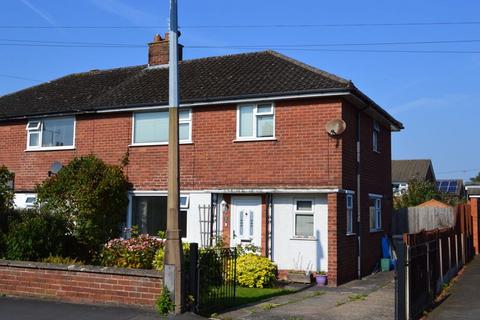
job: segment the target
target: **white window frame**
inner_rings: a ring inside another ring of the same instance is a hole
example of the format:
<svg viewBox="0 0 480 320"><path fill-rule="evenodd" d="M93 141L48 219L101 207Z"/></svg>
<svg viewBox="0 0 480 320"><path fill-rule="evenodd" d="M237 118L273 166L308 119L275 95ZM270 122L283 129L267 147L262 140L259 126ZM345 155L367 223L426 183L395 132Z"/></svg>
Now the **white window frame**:
<svg viewBox="0 0 480 320"><path fill-rule="evenodd" d="M372 141L373 151L378 153L380 152L379 148L380 130L380 126L378 121L373 119Z"/></svg>
<svg viewBox="0 0 480 320"><path fill-rule="evenodd" d="M179 109L179 115L181 111L188 111L188 119L180 119L180 114L179 117L179 127L180 125L181 124L188 124L189 126L189 136L187 140L180 140L179 143L192 143L192 127L193 129L192 122L192 109Z"/></svg>
<svg viewBox="0 0 480 320"><path fill-rule="evenodd" d="M25 199L25 208L31 208L35 207L35 204L37 200L37 197L35 196L26 196ZM33 199L33 202L29 202L29 199Z"/></svg>
<svg viewBox="0 0 480 320"><path fill-rule="evenodd" d="M375 232L383 230L382 229L382 200L383 196L381 195L373 194L369 194L369 209L370 207L370 200L374 199L375 203L375 225L372 229L372 226L369 226L371 232ZM369 219L369 224L370 222L370 217ZM369 213L370 215L370 210Z"/></svg>
<svg viewBox="0 0 480 320"><path fill-rule="evenodd" d="M68 116L66 117L52 117L37 119L30 119L27 124L26 128L27 134L27 140L26 151L43 151L66 150L71 150L75 149L76 139L76 116ZM42 147L43 135L43 122L46 120L51 120L54 119L73 119L73 140L71 146L62 146L46 147ZM30 136L33 134L38 134L39 138L38 137L39 145L37 146L30 146ZM32 122L38 122L38 125L32 128L29 127Z"/></svg>
<svg viewBox="0 0 480 320"><path fill-rule="evenodd" d="M168 192L162 191L145 191L140 190L136 191L132 191L128 192L128 203L126 215L125 228L129 229L132 228L133 220L133 198L138 196L139 197L168 197ZM180 207L180 211L184 211L186 215L187 219L187 230L188 228L188 222L190 210L189 205L190 207L190 194L185 194L181 193L179 197L187 197L186 205ZM124 234L128 239L130 236L129 234ZM187 237L183 237L184 241L189 236L187 232Z"/></svg>
<svg viewBox="0 0 480 320"><path fill-rule="evenodd" d="M315 207L315 203L314 199L310 198L295 198L293 204L293 213L294 211L293 218L293 238L296 239L315 239ZM312 236L308 236L298 235L296 233L297 215L311 215L312 217L313 225ZM307 201L311 202L312 206L311 211L301 210L297 210L297 203L300 201Z"/></svg>
<svg viewBox="0 0 480 320"><path fill-rule="evenodd" d="M346 235L350 235L354 234L353 227L353 223L354 223L353 219L354 213L353 215L354 209L354 195L352 194L347 194L346 197L346 219L347 217L346 226Z"/></svg>
<svg viewBox="0 0 480 320"><path fill-rule="evenodd" d="M260 102L258 103L241 104L237 105L237 119L236 124L237 128L236 133L236 141L255 141L276 140L275 133L276 126L275 125L275 104L272 102ZM246 137L240 137L240 109L243 107L253 107L253 124L252 129L254 135ZM273 133L272 137L257 137L258 134L257 129L257 117L264 115L273 115ZM268 113L258 113L258 105L270 104L272 108L272 111Z"/></svg>
<svg viewBox="0 0 480 320"><path fill-rule="evenodd" d="M190 196L188 195L180 195L180 209L187 209L189 208L190 200ZM181 198L185 198L185 203L183 206L181 203Z"/></svg>
<svg viewBox="0 0 480 320"><path fill-rule="evenodd" d="M157 109L159 110L137 111L132 113L132 133L131 142L130 146L151 146L168 145L168 141L164 142L135 143L135 114L145 113L166 112L168 113L168 109ZM179 116L179 125L183 123L189 124L189 136L188 140L179 140L179 144L189 144L193 143L192 138L192 132L193 128L192 123L192 108L179 108L178 112L183 111L188 111L189 117L188 119L180 120Z"/></svg>

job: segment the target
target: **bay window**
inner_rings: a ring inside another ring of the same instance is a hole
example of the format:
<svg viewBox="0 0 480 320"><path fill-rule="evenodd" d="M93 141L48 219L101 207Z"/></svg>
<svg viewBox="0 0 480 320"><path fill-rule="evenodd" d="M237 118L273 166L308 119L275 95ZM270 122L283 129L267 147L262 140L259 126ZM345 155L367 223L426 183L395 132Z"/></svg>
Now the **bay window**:
<svg viewBox="0 0 480 320"><path fill-rule="evenodd" d="M159 231L166 231L167 223L167 197L155 195L153 196L133 196L132 199L131 226L137 226L140 233L145 234L154 235L154 236L158 235ZM187 219L187 211L189 203L189 196L180 196L180 207L179 226L181 230L181 237L186 237Z"/></svg>

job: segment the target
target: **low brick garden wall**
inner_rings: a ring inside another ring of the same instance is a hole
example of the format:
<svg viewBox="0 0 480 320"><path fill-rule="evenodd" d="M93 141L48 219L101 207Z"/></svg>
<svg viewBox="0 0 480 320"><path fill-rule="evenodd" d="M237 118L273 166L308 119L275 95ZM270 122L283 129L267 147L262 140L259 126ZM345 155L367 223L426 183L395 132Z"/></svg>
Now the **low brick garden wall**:
<svg viewBox="0 0 480 320"><path fill-rule="evenodd" d="M126 269L91 266L72 266L33 262L12 261L0 259L0 294L54 299L77 303L128 305L149 308L153 308L157 297L161 294L163 283L163 273L151 270Z"/></svg>

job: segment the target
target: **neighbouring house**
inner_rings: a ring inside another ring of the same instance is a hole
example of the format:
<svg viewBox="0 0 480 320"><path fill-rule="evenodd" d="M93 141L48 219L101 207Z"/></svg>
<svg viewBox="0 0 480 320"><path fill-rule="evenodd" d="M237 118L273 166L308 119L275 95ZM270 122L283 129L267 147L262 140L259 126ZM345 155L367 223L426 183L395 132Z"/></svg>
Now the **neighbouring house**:
<svg viewBox="0 0 480 320"><path fill-rule="evenodd" d="M437 191L443 193L446 197L450 198L454 198L459 200L464 198L466 194L465 186L462 179L440 179L435 181L435 187Z"/></svg>
<svg viewBox="0 0 480 320"><path fill-rule="evenodd" d="M380 237L389 232L392 206L391 169L391 133L402 129L403 125L348 81L272 51L265 51L180 61L180 112L181 227L185 241L202 243L214 233L222 236L226 245L251 244L261 247L262 254L274 260L281 270L327 271L332 286L372 273L381 258ZM94 154L109 163L116 164L127 154L130 159L125 171L133 187L129 194L130 202L125 218L125 226L138 225L143 232L154 234L166 228L167 187L168 95L168 40L157 35L149 47L149 60L147 65L72 74L0 98L0 162L15 173L16 206L26 208L35 202L35 186L75 156ZM326 132L326 123L341 118L346 124L345 132L336 136Z"/></svg>
<svg viewBox="0 0 480 320"><path fill-rule="evenodd" d="M408 186L409 182L413 180L422 181L428 181L432 182L432 183L436 181L432 161L428 159L412 159L410 160L392 160L392 186L394 195L400 195L404 193L408 190Z"/></svg>

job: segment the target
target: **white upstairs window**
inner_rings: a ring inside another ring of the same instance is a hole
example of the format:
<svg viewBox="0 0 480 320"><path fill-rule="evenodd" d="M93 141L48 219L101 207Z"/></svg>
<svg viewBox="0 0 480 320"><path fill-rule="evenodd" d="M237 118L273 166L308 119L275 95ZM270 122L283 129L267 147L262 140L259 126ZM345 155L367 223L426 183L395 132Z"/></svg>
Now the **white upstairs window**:
<svg viewBox="0 0 480 320"><path fill-rule="evenodd" d="M75 133L75 117L62 117L60 118L50 118L30 120L28 123L26 128L27 132L27 150L45 150L66 149L70 149L74 147Z"/></svg>
<svg viewBox="0 0 480 320"><path fill-rule="evenodd" d="M149 145L168 144L169 128L169 115L168 111L161 110L163 111L147 112L140 112L134 113L133 122L133 145ZM186 143L191 142L192 121L191 120L191 109L181 109L179 112L179 139L181 143Z"/></svg>
<svg viewBox="0 0 480 320"><path fill-rule="evenodd" d="M253 140L272 139L275 135L275 122L274 107L272 103L263 103L261 104L253 104L239 105L237 113L237 140Z"/></svg>

